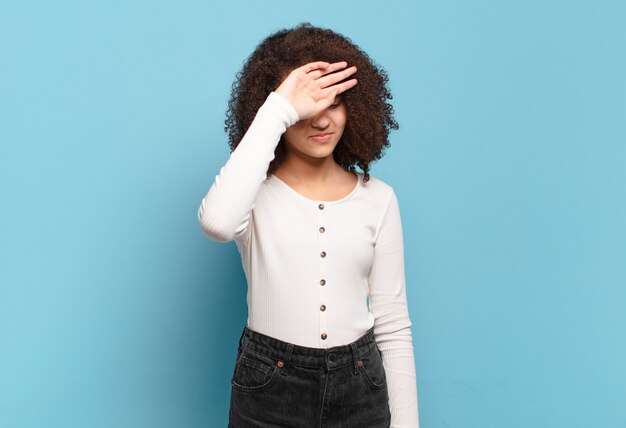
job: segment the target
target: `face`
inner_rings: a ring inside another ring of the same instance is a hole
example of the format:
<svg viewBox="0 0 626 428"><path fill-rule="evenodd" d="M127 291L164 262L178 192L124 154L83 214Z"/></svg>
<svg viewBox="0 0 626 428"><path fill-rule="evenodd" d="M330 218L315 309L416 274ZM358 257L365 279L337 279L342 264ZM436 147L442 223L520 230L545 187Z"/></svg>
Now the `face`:
<svg viewBox="0 0 626 428"><path fill-rule="evenodd" d="M290 155L295 155L307 157L322 158L330 156L341 138L344 131L347 118L345 106L342 102L340 93L335 99L332 105L315 116L299 121L287 129L283 135L286 143L286 148ZM325 137L313 138L317 134L330 134Z"/></svg>

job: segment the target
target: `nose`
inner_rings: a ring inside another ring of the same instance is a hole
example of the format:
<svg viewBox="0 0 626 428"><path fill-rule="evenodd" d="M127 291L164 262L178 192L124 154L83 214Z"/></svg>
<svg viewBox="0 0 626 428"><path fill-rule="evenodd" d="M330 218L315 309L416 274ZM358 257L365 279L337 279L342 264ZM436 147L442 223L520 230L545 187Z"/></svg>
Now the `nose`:
<svg viewBox="0 0 626 428"><path fill-rule="evenodd" d="M325 110L313 118L312 119L311 124L314 128L323 129L327 128L328 127L330 123L330 119L325 115L326 111Z"/></svg>

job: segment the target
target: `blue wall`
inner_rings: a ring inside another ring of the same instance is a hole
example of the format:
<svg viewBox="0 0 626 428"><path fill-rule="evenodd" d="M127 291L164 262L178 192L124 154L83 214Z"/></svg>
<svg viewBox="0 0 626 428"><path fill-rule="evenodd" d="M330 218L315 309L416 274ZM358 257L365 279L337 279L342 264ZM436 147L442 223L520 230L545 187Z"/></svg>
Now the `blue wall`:
<svg viewBox="0 0 626 428"><path fill-rule="evenodd" d="M399 197L405 231L408 295L412 319L422 428L626 427L626 196L626 6L620 2L476 1L400 2L153 2L13 2L2 7L0 22L0 427L201 427L226 425L232 369L239 335L246 319L245 280L235 245L210 242L199 232L196 208L229 154L223 124L230 86L244 59L268 33L306 21L345 33L388 71L400 130L391 133L392 146L371 172L394 186Z"/></svg>

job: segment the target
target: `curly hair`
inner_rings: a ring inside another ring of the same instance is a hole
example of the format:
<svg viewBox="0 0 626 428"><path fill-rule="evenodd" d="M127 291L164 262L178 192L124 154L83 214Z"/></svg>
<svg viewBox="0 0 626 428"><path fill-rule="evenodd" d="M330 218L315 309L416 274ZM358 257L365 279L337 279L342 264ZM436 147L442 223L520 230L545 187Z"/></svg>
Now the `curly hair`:
<svg viewBox="0 0 626 428"><path fill-rule="evenodd" d="M357 78L358 84L339 95L345 105L347 118L343 134L333 153L334 161L348 171L354 171L357 164L362 170L365 182L369 180L369 165L382 157L384 149L390 146L388 139L390 129L400 129L394 117L393 106L386 101L393 98L387 86L388 76L383 68L375 64L373 60L348 38L332 30L313 26L308 22L303 22L292 29L282 29L270 35L261 42L245 61L242 70L238 72L232 86L224 128L229 136L229 147L234 151L271 91L275 90L290 71L307 63L315 61L337 62L346 60L349 67L355 64L357 71L348 78ZM285 158L286 153L284 137L282 135L275 151L275 158L271 161L267 173L268 178Z"/></svg>

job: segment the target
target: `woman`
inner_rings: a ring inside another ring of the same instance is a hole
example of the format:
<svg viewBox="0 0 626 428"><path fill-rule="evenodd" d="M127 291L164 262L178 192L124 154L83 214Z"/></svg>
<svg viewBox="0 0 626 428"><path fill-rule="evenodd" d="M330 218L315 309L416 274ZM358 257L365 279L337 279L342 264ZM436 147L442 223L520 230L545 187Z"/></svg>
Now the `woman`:
<svg viewBox="0 0 626 428"><path fill-rule="evenodd" d="M399 129L393 115L385 70L376 67L365 53L345 37L333 31L303 23L292 29L279 31L266 38L248 58L232 89L226 123L232 152L201 203L197 214L203 233L216 242L236 241L248 283L248 319L241 336L232 380L229 427L418 427L417 391L410 320L406 300L403 239L398 201L392 186L368 174L369 164L380 158L388 142L389 129ZM356 173L355 164L364 171Z"/></svg>

